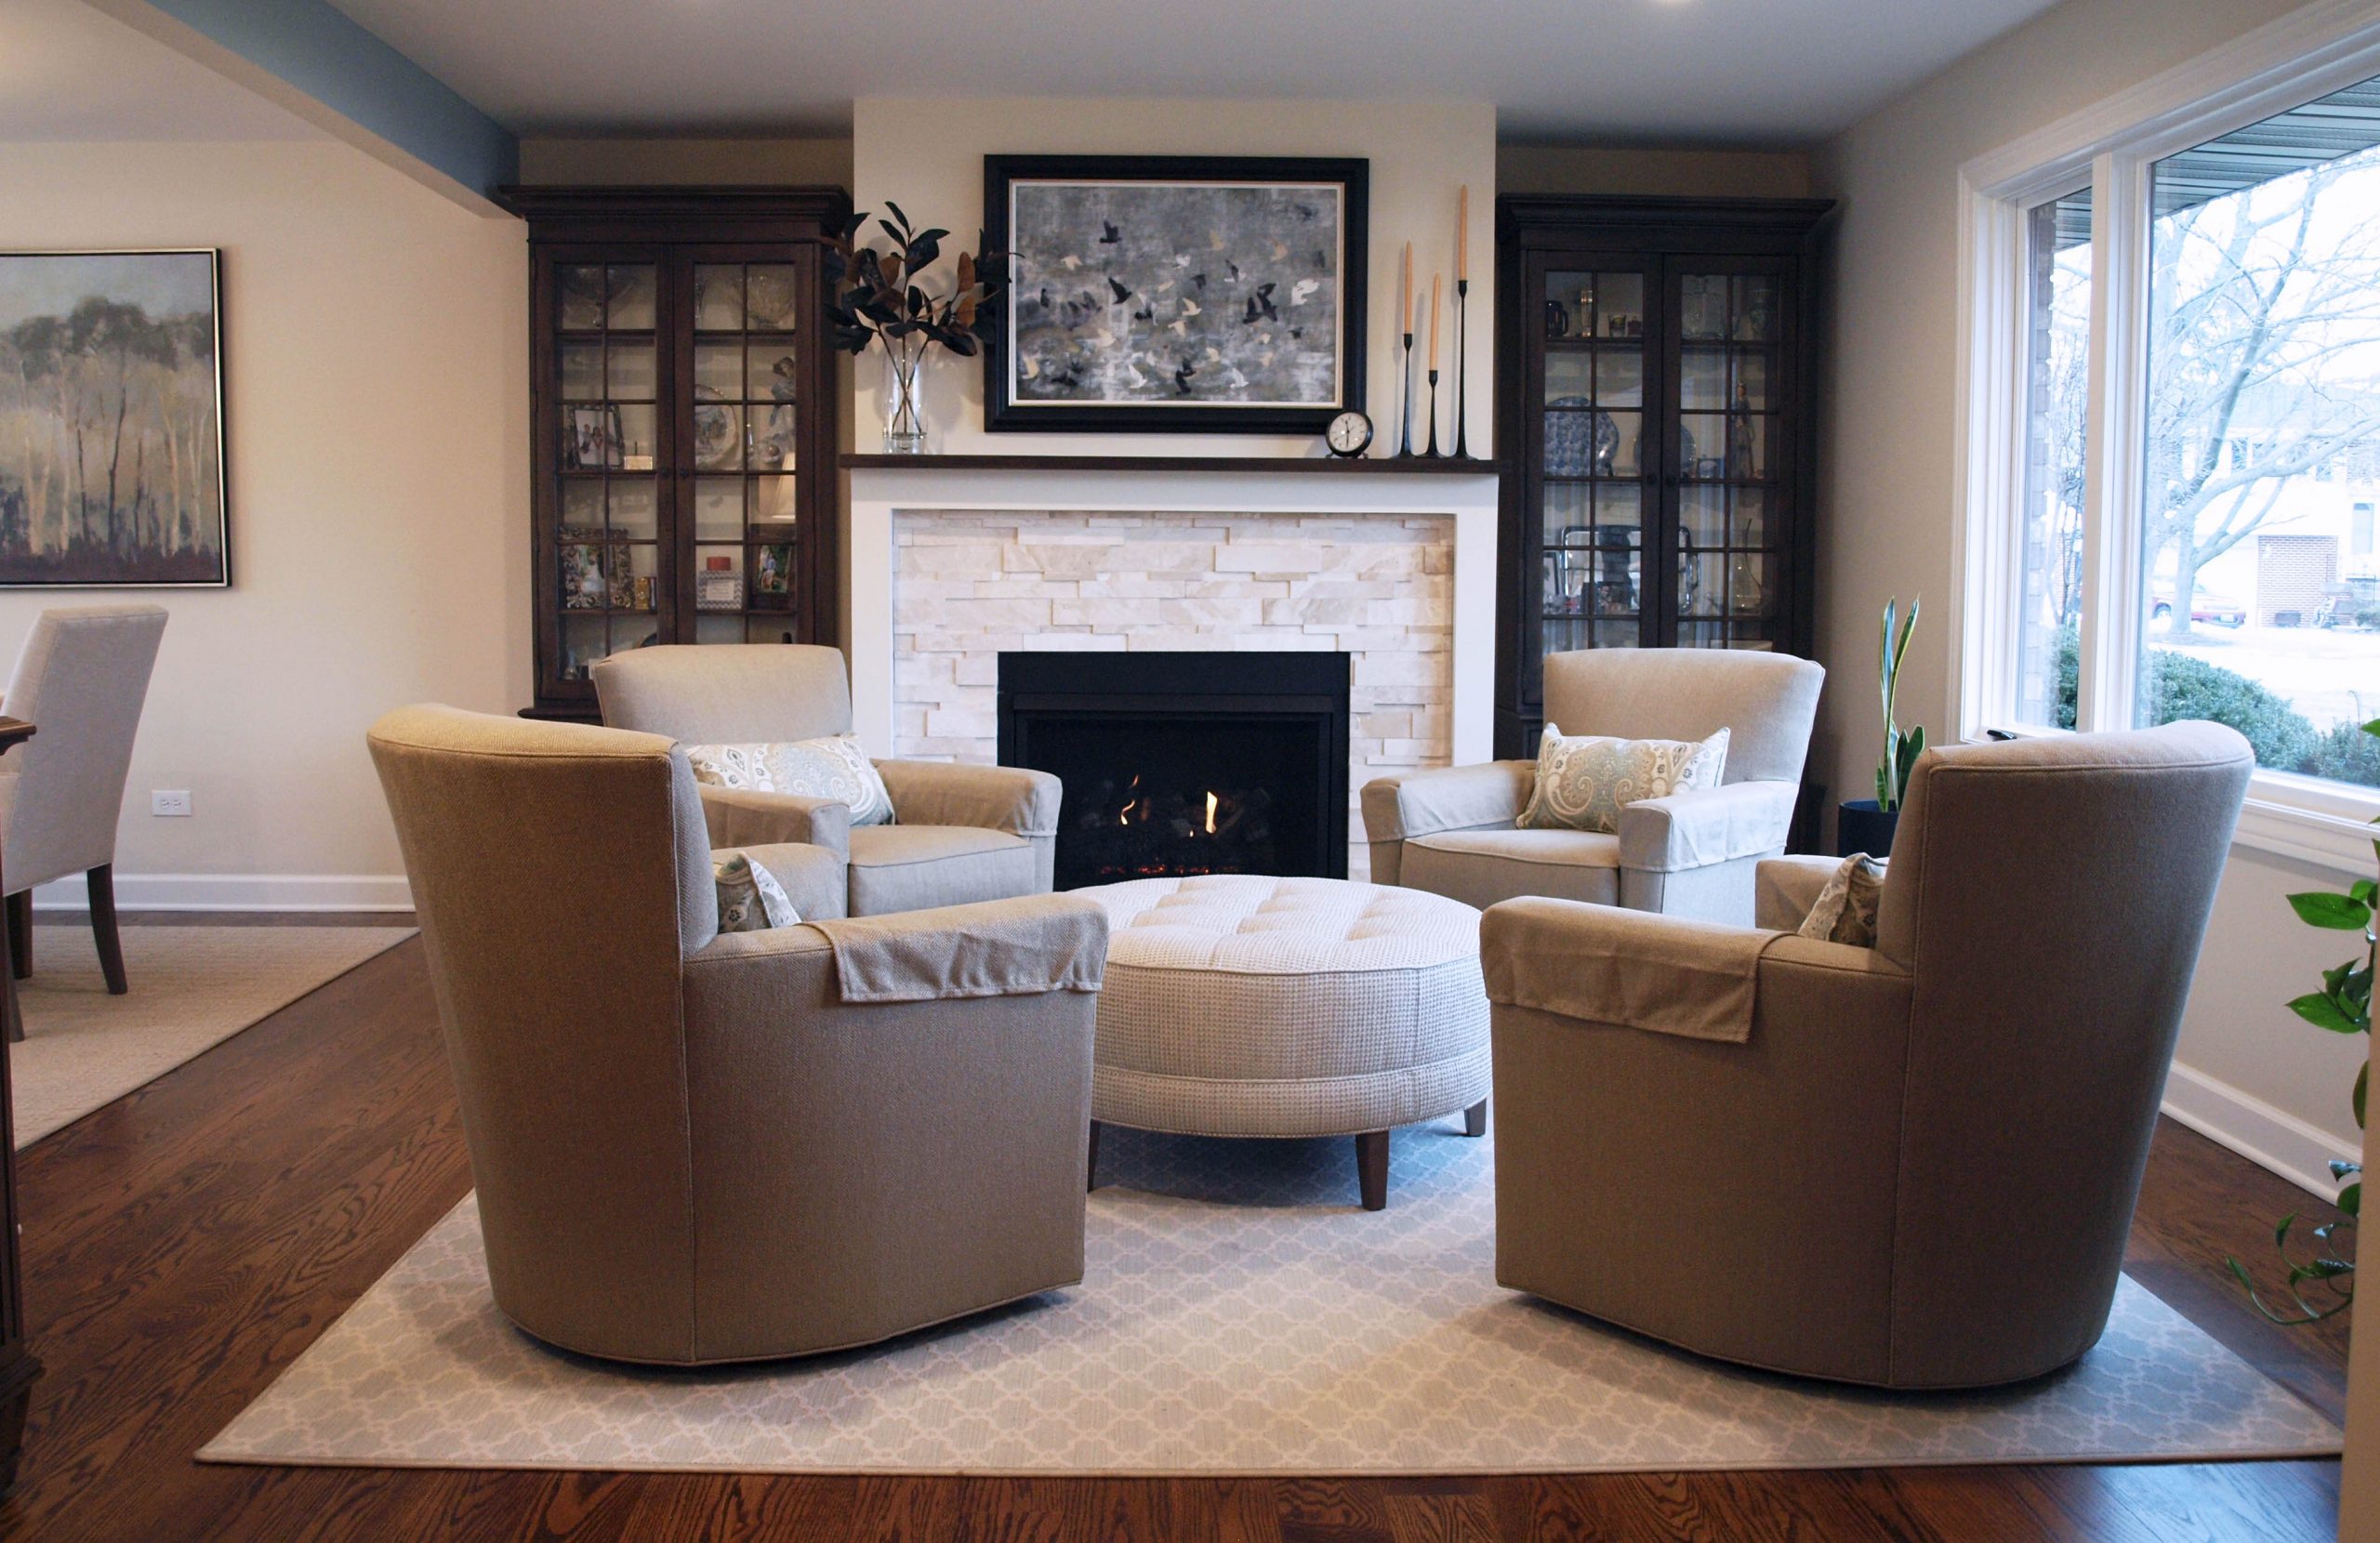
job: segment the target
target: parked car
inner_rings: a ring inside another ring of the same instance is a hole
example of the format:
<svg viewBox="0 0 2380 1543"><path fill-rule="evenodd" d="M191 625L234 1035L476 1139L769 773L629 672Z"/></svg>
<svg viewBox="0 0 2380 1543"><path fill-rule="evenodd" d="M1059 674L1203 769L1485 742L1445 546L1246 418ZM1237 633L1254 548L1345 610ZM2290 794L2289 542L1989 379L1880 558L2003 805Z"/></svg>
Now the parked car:
<svg viewBox="0 0 2380 1543"><path fill-rule="evenodd" d="M2238 601L2202 590L2195 593L2190 613L2191 623L2235 627L2243 626L2247 618L2247 608ZM2149 614L2153 623L2170 623L2174 613L2174 600L2171 591L2152 595Z"/></svg>

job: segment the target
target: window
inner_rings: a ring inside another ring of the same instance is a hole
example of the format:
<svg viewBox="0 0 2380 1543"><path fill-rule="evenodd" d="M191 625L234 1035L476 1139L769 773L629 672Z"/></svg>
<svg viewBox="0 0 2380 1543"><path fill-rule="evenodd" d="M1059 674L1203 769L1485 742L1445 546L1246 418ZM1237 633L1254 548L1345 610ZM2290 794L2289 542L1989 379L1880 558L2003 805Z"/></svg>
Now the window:
<svg viewBox="0 0 2380 1543"><path fill-rule="evenodd" d="M2380 713L2380 553L2374 552L2380 445L2380 23L2366 18L2354 48L2340 47L2291 95L2284 70L2238 63L2235 107L2183 99L2137 126L2051 152L2056 130L1966 168L1977 244L1970 270L1966 613L1961 639L1961 732L2126 727L2207 717L2238 728L2256 749L2261 797L2332 813L2380 806L2380 745L2358 728Z"/></svg>
<svg viewBox="0 0 2380 1543"><path fill-rule="evenodd" d="M2342 557L2370 550L2371 505L2357 509L2316 476L2380 428L2380 81L2331 95L2153 163L2149 178L2145 474L2140 482L2141 648L2133 695L2134 721L2146 725L2198 717L2228 722L2247 735L2265 769L2380 786L2380 761L2357 726L2380 712L2380 596L2346 576ZM2228 467L2188 455L2191 444L2228 437L2235 450Z"/></svg>
<svg viewBox="0 0 2380 1543"><path fill-rule="evenodd" d="M2081 613L2091 277L2091 194L2087 186L2035 205L2027 218L2029 442L2026 455L2015 710L2020 723L2055 727L2061 721L2059 661Z"/></svg>

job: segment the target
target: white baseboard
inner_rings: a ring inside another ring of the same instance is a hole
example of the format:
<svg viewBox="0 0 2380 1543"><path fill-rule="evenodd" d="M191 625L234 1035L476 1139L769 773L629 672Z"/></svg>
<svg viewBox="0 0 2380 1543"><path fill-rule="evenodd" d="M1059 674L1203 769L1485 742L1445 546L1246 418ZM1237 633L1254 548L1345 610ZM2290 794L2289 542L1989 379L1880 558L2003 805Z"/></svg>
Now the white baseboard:
<svg viewBox="0 0 2380 1543"><path fill-rule="evenodd" d="M120 910L306 912L335 911L406 911L412 909L409 887L403 875L139 875L117 873L113 891ZM88 904L86 882L80 875L34 887L34 909L84 910Z"/></svg>
<svg viewBox="0 0 2380 1543"><path fill-rule="evenodd" d="M2320 1128L2250 1094L2177 1062L2172 1066L2162 1108L2166 1114L2324 1200L2334 1199L2339 1187L2326 1167L2331 1159L2355 1161L2358 1152Z"/></svg>

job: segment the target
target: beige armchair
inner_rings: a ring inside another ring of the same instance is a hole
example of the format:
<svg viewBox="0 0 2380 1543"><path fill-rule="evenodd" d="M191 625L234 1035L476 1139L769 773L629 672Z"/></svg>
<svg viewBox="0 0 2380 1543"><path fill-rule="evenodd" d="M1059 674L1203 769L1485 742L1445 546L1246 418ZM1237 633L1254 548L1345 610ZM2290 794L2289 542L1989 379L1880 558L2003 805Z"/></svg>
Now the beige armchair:
<svg viewBox="0 0 2380 1543"><path fill-rule="evenodd" d="M880 948L1008 961L1001 981L965 980L944 1000L855 1001L834 943L810 925L721 935L704 816L684 756L659 736L415 706L384 716L369 735L413 888L476 1181L491 1283L497 1306L529 1334L572 1351L630 1361L689 1364L787 1356L862 1344L1080 1280L1095 995L1061 972L1104 955L1104 915L1091 901L1047 896L922 912L871 924ZM760 849L800 903L805 860L787 849Z"/></svg>
<svg viewBox="0 0 2380 1543"><path fill-rule="evenodd" d="M26 979L33 970L32 889L79 873L86 875L91 919L107 990L120 996L127 991L112 890L112 861L129 760L167 613L154 604L53 608L39 614L2 699L7 715L36 724L36 734L0 760L0 827L6 833L0 868L6 878L8 939L16 978Z"/></svg>
<svg viewBox="0 0 2380 1543"><path fill-rule="evenodd" d="M866 916L1051 891L1061 788L1056 777L1023 769L937 762L879 760L895 814L892 824L853 827L845 805L823 799L704 786L700 792L714 847L798 842L828 848L848 861L849 915ZM821 646L757 644L742 646L659 646L616 653L596 664L592 671L606 725L665 735L687 745L785 742L848 732L853 725L849 690L840 650Z"/></svg>
<svg viewBox="0 0 2380 1543"><path fill-rule="evenodd" d="M1785 848L1824 670L1813 661L1773 653L1615 649L1555 654L1543 663L1546 719L1567 733L1697 741L1726 727L1732 735L1721 787L1629 804L1620 811L1617 833L1516 828L1535 785L1535 761L1510 760L1376 779L1362 790L1373 881L1428 890L1483 908L1518 896L1548 896L1741 924L1751 921L1754 866Z"/></svg>
<svg viewBox="0 0 2380 1543"><path fill-rule="evenodd" d="M2137 732L1928 750L1913 771L1871 949L1542 899L1498 904L1483 921L1483 961L1491 1005L1498 1145L1498 1279L1503 1284L1702 1353L1792 1373L1900 1388L1977 1387L2037 1377L2083 1354L2105 1328L2187 991L2254 760L2246 742L2228 728L2193 722ZM1796 926L1832 860L1792 859L1761 864L1762 927ZM1712 1010L1681 1029L1686 998Z"/></svg>

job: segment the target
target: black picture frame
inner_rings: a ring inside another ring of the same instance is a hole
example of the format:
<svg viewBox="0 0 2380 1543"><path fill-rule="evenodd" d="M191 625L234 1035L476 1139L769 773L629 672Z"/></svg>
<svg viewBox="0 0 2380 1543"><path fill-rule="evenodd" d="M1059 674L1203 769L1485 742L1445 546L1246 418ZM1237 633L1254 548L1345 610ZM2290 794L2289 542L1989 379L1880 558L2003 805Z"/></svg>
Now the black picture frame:
<svg viewBox="0 0 2380 1543"><path fill-rule="evenodd" d="M1221 182L1337 187L1340 191L1336 391L1331 402L1201 404L1169 402L1078 402L1025 403L1013 394L1015 284L998 297L994 330L985 350L985 426L991 432L1035 432L1319 434L1338 414L1366 405L1368 161L1361 158L1193 156L988 155L985 157L985 238L987 250L1003 254L1012 279L1016 271L1012 216L1013 191L1020 183L1084 181L1191 185Z"/></svg>

